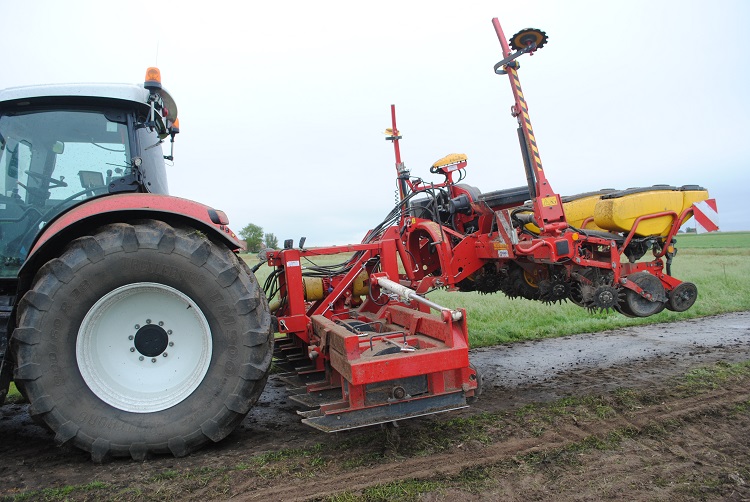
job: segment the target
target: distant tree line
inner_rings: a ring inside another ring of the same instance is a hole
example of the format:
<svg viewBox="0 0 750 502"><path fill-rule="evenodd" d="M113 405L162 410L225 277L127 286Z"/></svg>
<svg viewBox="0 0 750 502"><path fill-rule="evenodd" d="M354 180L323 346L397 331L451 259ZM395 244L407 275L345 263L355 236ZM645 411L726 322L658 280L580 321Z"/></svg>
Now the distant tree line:
<svg viewBox="0 0 750 502"><path fill-rule="evenodd" d="M239 231L239 234L246 243L248 252L256 253L265 248L278 249L278 238L272 233L264 233L263 228L250 222L249 224Z"/></svg>

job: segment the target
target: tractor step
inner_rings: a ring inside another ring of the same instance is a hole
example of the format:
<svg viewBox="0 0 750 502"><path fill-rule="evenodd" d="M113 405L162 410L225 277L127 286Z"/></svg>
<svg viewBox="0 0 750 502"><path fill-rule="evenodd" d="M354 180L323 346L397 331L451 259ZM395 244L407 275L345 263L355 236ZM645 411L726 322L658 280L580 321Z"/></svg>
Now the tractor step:
<svg viewBox="0 0 750 502"><path fill-rule="evenodd" d="M351 410L333 410L325 412L320 409L313 410L308 412L298 411L299 415L303 416L302 422L319 430L330 433L405 419L456 410L468 407L466 400L462 392L453 393L408 400L374 407Z"/></svg>

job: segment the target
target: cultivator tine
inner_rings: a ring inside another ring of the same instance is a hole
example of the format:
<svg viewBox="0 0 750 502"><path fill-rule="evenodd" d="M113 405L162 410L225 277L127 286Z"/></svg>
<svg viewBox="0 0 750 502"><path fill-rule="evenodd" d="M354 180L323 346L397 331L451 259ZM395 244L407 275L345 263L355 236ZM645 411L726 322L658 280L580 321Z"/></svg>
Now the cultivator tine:
<svg viewBox="0 0 750 502"><path fill-rule="evenodd" d="M380 406L340 412L332 411L325 412L320 409L312 410L308 412L298 412L303 418L302 422L324 432L335 432L411 418L460 409L468 407L462 392L452 393L393 403L387 406ZM345 400L342 404L348 404Z"/></svg>
<svg viewBox="0 0 750 502"><path fill-rule="evenodd" d="M276 377L285 384L287 385L287 388L294 388L303 387L304 383L299 380L298 379L296 372L286 372L284 373L280 373L276 374Z"/></svg>
<svg viewBox="0 0 750 502"><path fill-rule="evenodd" d="M289 336L275 339L274 345L273 356L276 357L283 358L297 356L306 356L305 351L293 340Z"/></svg>
<svg viewBox="0 0 750 502"><path fill-rule="evenodd" d="M281 338L276 338L274 341L274 357L278 353L280 354L283 349L288 348L296 347L294 340L288 335Z"/></svg>
<svg viewBox="0 0 750 502"><path fill-rule="evenodd" d="M296 372L290 372L278 374L278 378L290 388L295 388L306 387L306 382L303 381Z"/></svg>
<svg viewBox="0 0 750 502"><path fill-rule="evenodd" d="M306 419L315 418L323 416L323 412L319 408L311 410L297 410L296 413L303 418L302 422L304 423Z"/></svg>
<svg viewBox="0 0 750 502"><path fill-rule="evenodd" d="M313 370L315 369L307 371L301 371L282 373L278 375L278 378L287 385L292 388L305 387L311 383L325 382L325 372L321 370Z"/></svg>
<svg viewBox="0 0 750 502"><path fill-rule="evenodd" d="M288 395L291 396L307 393L307 386L302 386L300 387L286 387L285 389Z"/></svg>
<svg viewBox="0 0 750 502"><path fill-rule="evenodd" d="M296 358L281 359L277 359L273 361L274 365L281 370L287 372L298 372L308 370L315 367L311 367L309 358L305 357L294 357Z"/></svg>
<svg viewBox="0 0 750 502"><path fill-rule="evenodd" d="M289 396L289 399L295 402L310 408L315 408L319 410L322 405L328 404L334 401L341 400L342 396L342 392L341 388L337 388L325 390L313 393L308 393L306 388L304 388L306 392Z"/></svg>
<svg viewBox="0 0 750 502"><path fill-rule="evenodd" d="M307 355L299 347L291 346L280 347L274 351L274 357L284 360L296 359L303 358L307 359Z"/></svg>
<svg viewBox="0 0 750 502"><path fill-rule="evenodd" d="M306 384L312 384L323 383L326 379L326 375L324 370L318 370L311 366L311 367L304 369L298 369L297 373L299 378Z"/></svg>

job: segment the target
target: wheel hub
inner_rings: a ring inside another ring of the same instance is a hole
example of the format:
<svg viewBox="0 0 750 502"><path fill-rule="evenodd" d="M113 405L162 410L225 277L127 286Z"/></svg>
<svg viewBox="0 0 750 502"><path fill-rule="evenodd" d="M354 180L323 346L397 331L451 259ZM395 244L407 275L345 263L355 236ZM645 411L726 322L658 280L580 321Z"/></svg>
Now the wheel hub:
<svg viewBox="0 0 750 502"><path fill-rule="evenodd" d="M620 301L620 294L617 288L609 285L599 285L594 291L588 308L591 310L607 311L611 308L616 308Z"/></svg>
<svg viewBox="0 0 750 502"><path fill-rule="evenodd" d="M209 324L199 305L183 293L165 284L142 282L121 286L102 296L90 309L81 323L76 343L76 358L82 378L91 391L104 402L120 410L136 413L151 413L167 409L181 402L197 389L209 369L212 353L212 338Z"/></svg>
<svg viewBox="0 0 750 502"><path fill-rule="evenodd" d="M167 332L160 326L152 324L147 324L139 328L134 337L134 346L137 351L144 356L149 357L153 357L161 355L166 349L169 342L169 338Z"/></svg>

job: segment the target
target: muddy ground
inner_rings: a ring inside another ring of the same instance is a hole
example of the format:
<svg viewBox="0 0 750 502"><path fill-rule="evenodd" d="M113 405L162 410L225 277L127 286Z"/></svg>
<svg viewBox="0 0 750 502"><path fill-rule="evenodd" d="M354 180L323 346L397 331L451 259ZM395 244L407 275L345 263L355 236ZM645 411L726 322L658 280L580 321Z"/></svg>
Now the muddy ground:
<svg viewBox="0 0 750 502"><path fill-rule="evenodd" d="M50 433L30 420L25 405L4 405L0 410L0 495L3 499L106 500L318 500L323 499L516 500L750 500L750 379L748 373L690 387L684 375L701 367L720 373L729 364L750 361L750 311L692 320L474 350L470 358L484 376L484 391L478 402L468 409L402 422L396 431L373 428L328 435L301 425L279 379L272 377L259 403L236 431L223 441L183 459L157 457L141 463L119 459L100 465L92 464L85 453L66 447L55 447Z"/></svg>

